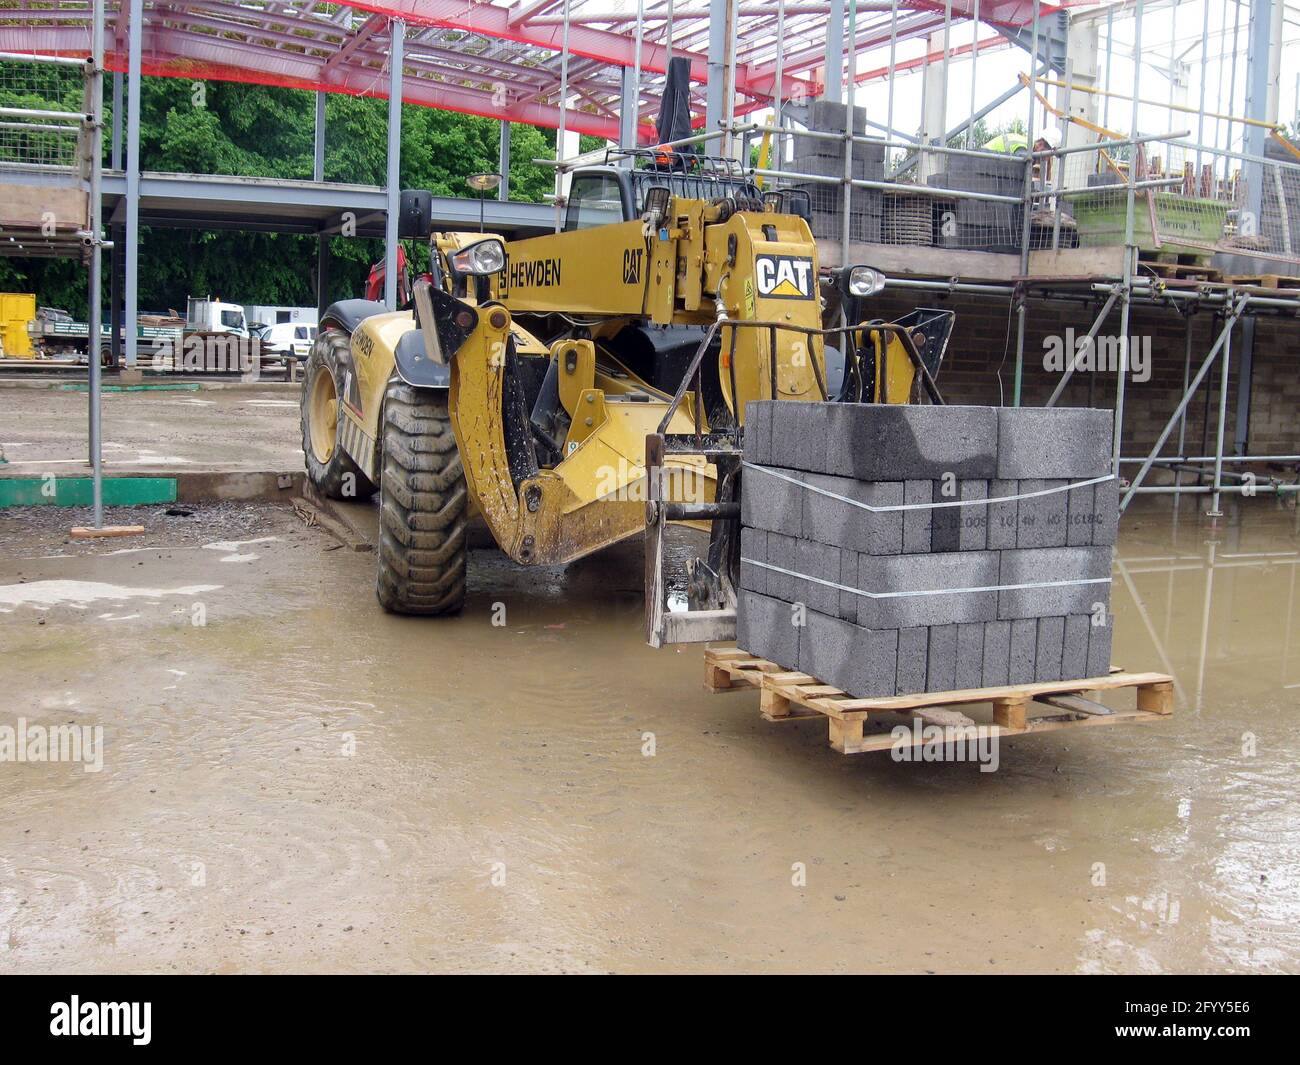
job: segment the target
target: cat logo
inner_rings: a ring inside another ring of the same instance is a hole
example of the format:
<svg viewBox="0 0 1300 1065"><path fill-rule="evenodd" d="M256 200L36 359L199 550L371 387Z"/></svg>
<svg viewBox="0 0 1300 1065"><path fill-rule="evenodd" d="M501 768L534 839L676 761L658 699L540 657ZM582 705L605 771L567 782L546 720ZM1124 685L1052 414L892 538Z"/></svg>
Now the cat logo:
<svg viewBox="0 0 1300 1065"><path fill-rule="evenodd" d="M644 248L628 248L623 251L623 284L639 284L641 280L641 269L644 252Z"/></svg>
<svg viewBox="0 0 1300 1065"><path fill-rule="evenodd" d="M755 261L755 274L759 297L806 299L813 297L813 268L812 259L807 257L772 255L758 255Z"/></svg>

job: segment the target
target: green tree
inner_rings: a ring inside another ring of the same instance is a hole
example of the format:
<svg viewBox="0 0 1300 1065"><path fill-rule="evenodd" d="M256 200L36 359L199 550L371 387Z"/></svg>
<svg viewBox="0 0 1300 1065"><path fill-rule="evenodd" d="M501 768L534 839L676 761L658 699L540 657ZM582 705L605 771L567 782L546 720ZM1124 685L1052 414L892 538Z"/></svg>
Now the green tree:
<svg viewBox="0 0 1300 1065"><path fill-rule="evenodd" d="M140 156L144 170L294 179L311 178L313 163L315 99L308 91L240 84L151 77L143 79ZM316 238L294 235L142 228L139 282L141 310L182 309L188 295L211 295L242 303L313 305ZM469 174L497 169L500 123L491 119L404 104L402 111L402 187L426 188L441 196L472 196L464 182ZM326 181L382 185L386 175L387 100L331 93L326 100ZM36 292L40 303L78 311L86 301L85 267L73 260L0 259L0 290ZM17 65L0 63L0 106L81 108L82 81L77 71L23 64L23 77L10 76ZM533 164L533 158L554 158L556 132L512 123L510 199L541 203L554 188L554 170ZM370 265L384 254L381 240L335 237L330 240L332 262L328 298L332 300L361 294ZM584 136L580 150L590 150L604 142ZM105 103L111 125L111 99Z"/></svg>

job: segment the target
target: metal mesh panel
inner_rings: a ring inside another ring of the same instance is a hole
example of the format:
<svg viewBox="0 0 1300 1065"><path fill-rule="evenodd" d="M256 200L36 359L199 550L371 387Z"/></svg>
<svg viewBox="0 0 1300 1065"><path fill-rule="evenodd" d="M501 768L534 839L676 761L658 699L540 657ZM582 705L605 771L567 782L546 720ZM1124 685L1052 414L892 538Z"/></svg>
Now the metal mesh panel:
<svg viewBox="0 0 1300 1065"><path fill-rule="evenodd" d="M77 120L84 105L84 76L79 68L35 62L0 61L0 108L6 109L0 115L0 166L15 168L72 168L78 165L82 128ZM47 116L40 112L63 112L69 114L69 121Z"/></svg>
<svg viewBox="0 0 1300 1065"><path fill-rule="evenodd" d="M60 130L55 126L0 119L0 166L11 164L18 167L52 167L71 168L76 166L78 157L78 130L74 127L68 130Z"/></svg>
<svg viewBox="0 0 1300 1065"><path fill-rule="evenodd" d="M1066 191L1059 198L1046 189L1035 194L1034 211L1056 213L1058 198L1063 227L1084 247L1120 246L1124 244L1128 195L1125 182L1131 166L1137 183L1146 186L1135 191L1133 240L1142 259L1172 263L1206 262L1211 255L1228 253L1276 260L1280 268L1300 262L1300 161L1282 145L1270 141L1267 161L1170 142L1148 142L1133 148L1079 152L1052 160L1062 177L1051 184Z"/></svg>
<svg viewBox="0 0 1300 1065"><path fill-rule="evenodd" d="M884 145L855 142L852 169L854 180L898 183L898 191L852 186L849 208L850 241L914 247L931 246L1017 254L1022 242L1024 159L1000 154L962 155L921 150L913 157L891 159L897 171L886 172ZM843 232L845 163L842 142L807 137L796 141L796 155L781 166L773 186L807 191L811 202L813 235L822 240L840 240ZM839 181L812 181L812 177L835 178Z"/></svg>

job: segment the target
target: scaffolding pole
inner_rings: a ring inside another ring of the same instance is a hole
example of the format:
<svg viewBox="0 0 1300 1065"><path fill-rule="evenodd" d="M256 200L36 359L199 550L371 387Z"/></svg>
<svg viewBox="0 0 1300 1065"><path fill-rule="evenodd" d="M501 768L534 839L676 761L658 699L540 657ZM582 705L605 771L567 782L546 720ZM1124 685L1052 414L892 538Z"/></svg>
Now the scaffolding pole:
<svg viewBox="0 0 1300 1065"><path fill-rule="evenodd" d="M89 142L88 157L90 253L89 257L87 350L88 358L89 445L93 484L93 524L95 529L103 529L102 410L101 320L102 248L102 209L103 97L105 0L94 0L91 27L91 54L87 70L87 90L90 118L87 131Z"/></svg>

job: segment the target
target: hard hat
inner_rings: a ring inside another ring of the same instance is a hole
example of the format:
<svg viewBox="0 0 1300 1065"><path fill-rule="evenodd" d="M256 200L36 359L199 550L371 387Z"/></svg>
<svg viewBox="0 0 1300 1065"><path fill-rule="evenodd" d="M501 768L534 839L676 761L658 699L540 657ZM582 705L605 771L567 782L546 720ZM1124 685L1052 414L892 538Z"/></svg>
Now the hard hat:
<svg viewBox="0 0 1300 1065"><path fill-rule="evenodd" d="M1056 149L1060 147L1061 141L1061 132L1055 127L1046 127L1039 135L1038 139L1043 141L1052 149Z"/></svg>

